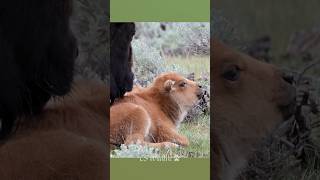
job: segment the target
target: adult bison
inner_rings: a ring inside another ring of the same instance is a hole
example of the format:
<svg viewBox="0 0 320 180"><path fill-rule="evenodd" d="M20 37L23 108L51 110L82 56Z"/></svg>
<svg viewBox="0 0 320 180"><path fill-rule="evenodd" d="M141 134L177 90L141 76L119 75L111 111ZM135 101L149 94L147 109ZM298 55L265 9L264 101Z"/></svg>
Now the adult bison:
<svg viewBox="0 0 320 180"><path fill-rule="evenodd" d="M122 97L126 92L131 90L133 85L133 80L134 76L131 70L132 64L132 52L131 43L133 36L135 33L135 23L110 23L110 37L111 41L110 46L110 57L111 61L110 65L111 69L110 80L111 78L110 87L110 97L111 103L117 98Z"/></svg>
<svg viewBox="0 0 320 180"><path fill-rule="evenodd" d="M107 94L105 84L99 81L87 80L81 80L73 81L74 62L78 53L76 41L69 27L69 21L73 6L71 0L5 0L0 2L0 81L1 85L0 96L0 177L7 180L23 179L27 180L42 179L108 179L108 167L106 142L108 139L105 133L107 120Z"/></svg>
<svg viewBox="0 0 320 180"><path fill-rule="evenodd" d="M22 0L6 0L0 2L0 81L1 85L0 94L0 117L1 121L0 138L2 140L10 134L17 123L17 117L24 116L34 115L39 113L50 97L63 95L69 92L73 77L73 71L74 61L77 55L77 50L76 41L69 27L69 20L72 10L72 0L33 0L26 2Z"/></svg>

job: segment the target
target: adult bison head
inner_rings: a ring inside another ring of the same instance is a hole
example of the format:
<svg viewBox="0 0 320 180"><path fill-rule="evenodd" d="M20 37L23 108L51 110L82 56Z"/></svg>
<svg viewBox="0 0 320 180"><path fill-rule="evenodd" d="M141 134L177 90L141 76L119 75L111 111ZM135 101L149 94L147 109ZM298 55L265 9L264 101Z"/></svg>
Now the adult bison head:
<svg viewBox="0 0 320 180"><path fill-rule="evenodd" d="M131 43L133 36L135 33L135 23L111 23L110 34L111 43L110 45L111 65L110 63L111 69L111 77L110 98L112 103L116 98L121 97L128 91L132 90L134 76L131 70L132 64L132 52Z"/></svg>
<svg viewBox="0 0 320 180"><path fill-rule="evenodd" d="M0 115L1 123L0 138L3 138L11 132L17 117L21 115L29 115L38 114L51 96L57 96L66 94L70 89L73 77L73 67L78 51L75 39L69 27L69 19L72 9L72 0L33 0L26 2L22 0L6 0L0 2L0 81L1 85L0 96Z"/></svg>

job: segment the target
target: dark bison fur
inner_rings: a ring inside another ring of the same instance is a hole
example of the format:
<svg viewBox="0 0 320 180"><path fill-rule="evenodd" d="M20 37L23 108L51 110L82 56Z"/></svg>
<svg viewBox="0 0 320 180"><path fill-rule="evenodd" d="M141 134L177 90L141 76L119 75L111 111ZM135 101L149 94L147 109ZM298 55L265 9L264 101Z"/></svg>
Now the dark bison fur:
<svg viewBox="0 0 320 180"><path fill-rule="evenodd" d="M63 95L69 92L73 78L73 71L74 61L77 56L78 52L76 41L69 27L69 19L72 9L72 0L5 0L0 2L0 82L1 86L0 93L0 117L1 121L0 138L3 139L11 133L19 116L27 116L39 113L50 97Z"/></svg>
<svg viewBox="0 0 320 180"><path fill-rule="evenodd" d="M111 68L110 81L111 79L110 86L110 97L111 103L117 98L122 97L127 91L131 91L132 89L134 76L131 70L132 64L132 53L131 42L133 37L135 33L135 23L111 23L110 28L110 37L111 41L110 45L111 65L110 63Z"/></svg>

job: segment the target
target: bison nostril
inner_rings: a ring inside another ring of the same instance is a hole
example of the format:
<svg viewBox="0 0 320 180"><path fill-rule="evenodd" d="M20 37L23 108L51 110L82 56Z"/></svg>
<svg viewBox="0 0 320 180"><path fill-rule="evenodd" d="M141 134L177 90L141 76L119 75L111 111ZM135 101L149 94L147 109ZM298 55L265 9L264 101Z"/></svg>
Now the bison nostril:
<svg viewBox="0 0 320 180"><path fill-rule="evenodd" d="M204 90L200 90L199 92L198 90L197 97L200 99L204 97L206 92Z"/></svg>

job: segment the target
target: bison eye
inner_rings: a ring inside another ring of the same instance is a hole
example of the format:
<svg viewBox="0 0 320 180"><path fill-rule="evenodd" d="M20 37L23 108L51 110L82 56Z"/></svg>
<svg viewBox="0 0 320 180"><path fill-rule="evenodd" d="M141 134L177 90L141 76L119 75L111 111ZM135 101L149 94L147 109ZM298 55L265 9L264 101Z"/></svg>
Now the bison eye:
<svg viewBox="0 0 320 180"><path fill-rule="evenodd" d="M240 75L240 70L238 66L232 66L230 67L222 74L223 78L229 81L237 81L239 79Z"/></svg>
<svg viewBox="0 0 320 180"><path fill-rule="evenodd" d="M182 82L178 85L181 87L185 87L186 86L186 82Z"/></svg>

